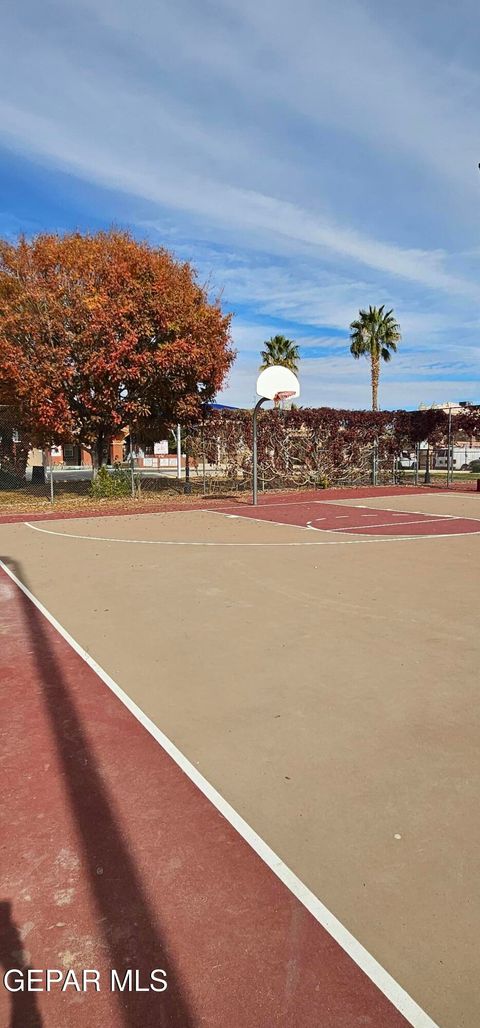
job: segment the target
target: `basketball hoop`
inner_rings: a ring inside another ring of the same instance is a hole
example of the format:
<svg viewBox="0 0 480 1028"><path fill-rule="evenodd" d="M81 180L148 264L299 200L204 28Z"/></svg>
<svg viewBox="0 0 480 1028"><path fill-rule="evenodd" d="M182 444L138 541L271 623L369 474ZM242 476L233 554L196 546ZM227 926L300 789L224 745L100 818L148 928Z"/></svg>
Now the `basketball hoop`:
<svg viewBox="0 0 480 1028"><path fill-rule="evenodd" d="M287 390L283 391L278 391L273 398L275 403L288 399L297 395L296 390Z"/></svg>
<svg viewBox="0 0 480 1028"><path fill-rule="evenodd" d="M278 403L283 400L300 396L300 386L297 376L289 369L282 365L269 365L261 371L257 380L256 391L260 398L255 405L253 412L252 453L252 501L254 506L258 504L257 469L257 415L264 402L269 400Z"/></svg>
<svg viewBox="0 0 480 1028"><path fill-rule="evenodd" d="M269 366L261 372L257 380L256 393L265 400L274 400L294 396L296 397L300 395L300 388L298 380L295 374L289 369L283 366Z"/></svg>

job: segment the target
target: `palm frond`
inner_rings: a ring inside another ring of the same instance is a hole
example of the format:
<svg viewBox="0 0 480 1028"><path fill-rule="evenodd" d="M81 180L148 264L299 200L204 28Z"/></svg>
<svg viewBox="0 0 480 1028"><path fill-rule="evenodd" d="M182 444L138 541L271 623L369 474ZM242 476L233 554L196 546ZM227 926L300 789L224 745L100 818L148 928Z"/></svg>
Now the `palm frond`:
<svg viewBox="0 0 480 1028"><path fill-rule="evenodd" d="M264 343L265 349L261 351L262 364L261 365L261 370L273 365L282 365L297 373L300 359L299 347L295 342L282 335L277 334Z"/></svg>

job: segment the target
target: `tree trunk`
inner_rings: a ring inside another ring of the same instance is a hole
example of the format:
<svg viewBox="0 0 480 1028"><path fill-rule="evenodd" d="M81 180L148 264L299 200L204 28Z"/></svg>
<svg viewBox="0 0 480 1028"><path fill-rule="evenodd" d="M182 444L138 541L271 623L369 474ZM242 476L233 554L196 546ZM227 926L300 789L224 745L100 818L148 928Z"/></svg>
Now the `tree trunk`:
<svg viewBox="0 0 480 1028"><path fill-rule="evenodd" d="M108 463L108 453L111 439L106 436L104 432L99 432L94 445L92 448L92 459L94 471L94 476L99 468L103 466L104 463Z"/></svg>
<svg viewBox="0 0 480 1028"><path fill-rule="evenodd" d="M380 356L371 354L371 377L372 399L372 411L378 411L378 390L380 366Z"/></svg>

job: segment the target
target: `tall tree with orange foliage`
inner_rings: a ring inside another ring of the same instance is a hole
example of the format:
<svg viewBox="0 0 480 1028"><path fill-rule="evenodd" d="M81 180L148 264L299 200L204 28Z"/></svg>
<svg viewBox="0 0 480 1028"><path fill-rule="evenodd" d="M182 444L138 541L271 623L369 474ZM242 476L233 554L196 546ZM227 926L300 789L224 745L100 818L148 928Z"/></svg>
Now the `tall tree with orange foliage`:
<svg viewBox="0 0 480 1028"><path fill-rule="evenodd" d="M167 250L154 248L124 232L113 230L92 235L74 234L42 234L31 240L21 238L16 244L0 240L0 379L21 410L22 424L39 444L74 440L91 451L96 466L104 462L110 440L122 426L196 418L203 402L211 400L221 387L235 356L230 339L230 316L223 314L219 302L211 302L190 264L178 262Z"/></svg>

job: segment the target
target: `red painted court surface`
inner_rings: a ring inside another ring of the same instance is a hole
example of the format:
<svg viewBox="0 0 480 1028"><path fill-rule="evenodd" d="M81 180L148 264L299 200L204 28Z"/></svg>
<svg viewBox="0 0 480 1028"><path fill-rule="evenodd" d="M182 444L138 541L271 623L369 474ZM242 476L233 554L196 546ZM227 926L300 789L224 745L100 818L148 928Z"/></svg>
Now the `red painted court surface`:
<svg viewBox="0 0 480 1028"><path fill-rule="evenodd" d="M112 514L107 507L96 509L87 509L62 511L54 510L31 514L7 513L0 513L0 525L3 524L55 520L59 518L69 519L109 518ZM370 498L373 494L377 500L392 495L392 487L365 487L338 489L332 488L322 490L320 502L341 498L342 500L355 499L361 502L363 498ZM183 510L204 509L205 499L193 500L190 496L187 507L178 502L165 501L144 506L140 503L137 510L141 513L156 513L179 512ZM262 496L259 502L262 507L272 504L285 506L312 503L312 490L292 494L291 492L274 494L275 500ZM427 492L424 487L400 486L394 489L395 496L424 496ZM131 505L125 508L119 507L112 513L127 516L132 515ZM237 505L242 510L249 507L249 498L245 495L243 501ZM223 509L222 501L215 501L214 509ZM452 489L447 493L452 496ZM474 483L470 483L473 489Z"/></svg>
<svg viewBox="0 0 480 1028"><path fill-rule="evenodd" d="M244 505L228 505L217 509L229 516L248 517L258 520L310 529L319 532L331 532L360 535L383 536L418 536L453 535L480 532L480 517L471 517L396 510L383 506L377 510L358 504L347 506L333 501L307 500L297 502L293 500L276 502L268 499L257 506L246 509Z"/></svg>
<svg viewBox="0 0 480 1028"><path fill-rule="evenodd" d="M476 816L480 778L476 713L478 649L476 573L480 543L480 498L430 495L423 490L367 490L261 499L259 507L233 503L127 517L53 518L0 525L0 960L0 1028L25 1028L408 1028L478 1028L480 1015L476 952L480 915L475 883L480 837ZM76 972L64 992L56 983L46 992L45 971ZM8 991L1 982L4 973L15 987L31 970L38 991ZM122 978L131 970L131 989L111 991L112 969ZM167 991L150 990L152 970L166 973ZM84 969L98 972L99 990L80 978Z"/></svg>

